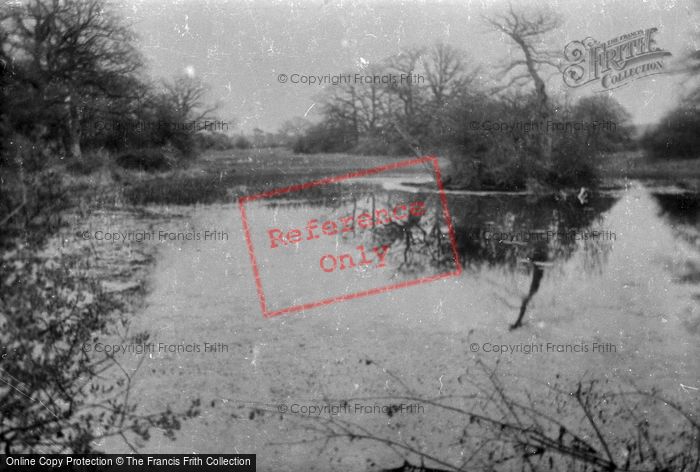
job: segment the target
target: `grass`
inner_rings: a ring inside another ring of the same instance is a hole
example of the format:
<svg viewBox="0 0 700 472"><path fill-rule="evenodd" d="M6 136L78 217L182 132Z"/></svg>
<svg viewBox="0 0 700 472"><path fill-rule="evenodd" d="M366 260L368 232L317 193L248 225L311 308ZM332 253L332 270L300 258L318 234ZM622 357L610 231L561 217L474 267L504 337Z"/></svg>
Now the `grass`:
<svg viewBox="0 0 700 472"><path fill-rule="evenodd" d="M79 168L72 168L75 180L91 181L93 187L99 187L102 195L108 193L114 195L114 201L121 200L130 205L189 205L233 202L238 196L309 181L318 178L342 174L355 170L369 168L395 162L409 157L366 156L342 154L325 154L301 155L282 148L207 151L186 167L180 167L163 172L147 172L121 169L102 156L89 162L83 162ZM618 187L622 179L636 179L700 189L700 159L690 160L659 160L647 158L641 151L626 151L605 156L599 169L603 187ZM106 174L111 178L94 180L94 176ZM411 168L404 168L401 173L412 172Z"/></svg>
<svg viewBox="0 0 700 472"><path fill-rule="evenodd" d="M697 188L700 181L700 159L658 159L650 158L640 151L627 151L606 156L600 170L601 176L607 181L618 179L633 179L678 184L686 187Z"/></svg>
<svg viewBox="0 0 700 472"><path fill-rule="evenodd" d="M193 176L180 176L164 177L158 176L127 186L124 190L124 196L129 203L135 205L159 204L190 205L200 203L212 203L226 199L227 189L224 183L209 175Z"/></svg>
<svg viewBox="0 0 700 472"><path fill-rule="evenodd" d="M403 159L380 156L361 156L337 154L299 155L283 148L242 150L210 151L205 153L189 167L159 174L119 171L120 180L124 181L123 193L127 202L134 205L161 204L186 205L231 202L238 196L306 182L319 178L343 174L353 170L370 168Z"/></svg>

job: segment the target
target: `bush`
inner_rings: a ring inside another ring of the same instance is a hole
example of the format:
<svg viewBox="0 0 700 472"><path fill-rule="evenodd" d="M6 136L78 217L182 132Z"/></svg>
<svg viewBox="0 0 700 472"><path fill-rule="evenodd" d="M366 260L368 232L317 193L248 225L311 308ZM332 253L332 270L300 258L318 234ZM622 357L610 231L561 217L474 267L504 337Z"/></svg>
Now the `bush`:
<svg viewBox="0 0 700 472"><path fill-rule="evenodd" d="M614 152L628 149L632 144L631 135L630 116L618 102L608 96L599 95L581 98L575 105L565 112L563 117L558 121L570 121L588 124L588 130L576 133L582 144L591 149L591 152Z"/></svg>
<svg viewBox="0 0 700 472"><path fill-rule="evenodd" d="M349 151L356 143L356 139L349 130L332 126L325 124L319 124L309 129L306 135L298 138L294 144L293 149L294 153L329 153Z"/></svg>
<svg viewBox="0 0 700 472"><path fill-rule="evenodd" d="M68 171L75 175L90 175L102 169L110 160L110 155L104 148L90 152L84 153L81 159L74 159L67 163L66 168Z"/></svg>
<svg viewBox="0 0 700 472"><path fill-rule="evenodd" d="M114 336L122 342L146 342L147 334L125 337L117 333L115 321L126 323L120 303L103 292L96 281L82 275L73 262L64 258L45 260L17 250L3 254L0 269L0 351L3 361L2 367L11 388L0 388L0 449L7 453L95 453L94 440L130 432L142 439L147 439L151 428L163 429L170 437L180 426L180 419L196 415L196 403L186 414L175 414L171 410L151 415L141 415L130 401L131 373L119 368L118 362L109 354L88 353L84 346L97 341L99 336Z"/></svg>
<svg viewBox="0 0 700 472"><path fill-rule="evenodd" d="M356 154L369 156L374 155L393 156L411 154L412 152L409 146L402 142L393 142L385 136L365 136L359 138L358 142L352 149L352 153Z"/></svg>
<svg viewBox="0 0 700 472"><path fill-rule="evenodd" d="M6 246L11 244L12 239L21 238L26 242L38 244L42 242L62 225L61 213L71 205L68 188L61 177L50 169L35 173L28 173L4 168L5 179L0 179L0 246Z"/></svg>
<svg viewBox="0 0 700 472"><path fill-rule="evenodd" d="M8 150L0 155L0 167L4 168L17 169L21 168L27 172L38 172L48 167L51 162L53 157L50 151L50 146L46 143L38 140L34 141L21 134L12 133L6 141L5 146Z"/></svg>
<svg viewBox="0 0 700 472"><path fill-rule="evenodd" d="M580 137L574 136L566 136L558 141L552 152L553 162L546 175L544 182L556 188L565 187L593 186L597 179L597 162L599 158L599 153L595 150L585 145Z"/></svg>
<svg viewBox="0 0 700 472"><path fill-rule="evenodd" d="M317 433L317 439L328 451L337 450L348 442L367 442L371 448L379 446L395 453L405 461L403 466L384 471L455 471L459 470L508 471L697 471L700 458L698 443L700 428L691 400L680 402L665 398L656 390L643 390L607 379L582 379L577 382L555 375L543 386L531 387L516 375L504 375L494 367L485 366L483 375L468 368L458 379L468 387L451 395L436 397L429 394L420 395L408 387L394 394L387 393L381 398L393 403L386 412L387 420L368 427L335 415L324 418L305 416L299 428L301 434ZM450 433L444 441L432 441L421 434L426 428L426 421L390 420L405 402L430 407L432 425ZM466 460L459 450L471 452ZM459 445L451 450L444 443ZM350 403L361 398L344 399Z"/></svg>
<svg viewBox="0 0 700 472"><path fill-rule="evenodd" d="M148 172L159 171L171 169L173 165L172 161L161 149L152 149L135 150L118 156L116 162L119 166L125 169L140 170Z"/></svg>
<svg viewBox="0 0 700 472"><path fill-rule="evenodd" d="M693 108L680 108L671 112L655 127L642 138L641 143L651 156L658 158L700 158L700 110Z"/></svg>
<svg viewBox="0 0 700 472"><path fill-rule="evenodd" d="M490 97L470 97L466 102L453 104L448 114L451 119L451 129L441 139L450 146L454 167L454 174L451 186L476 189L521 190L529 187L547 190L596 185L599 160L604 153L631 146L628 126L629 116L618 103L606 97L585 98L572 105L554 103L549 113L551 122L569 125L551 129L548 123L541 121L531 113L536 106L535 97L525 95L509 102ZM551 146L550 159L546 158L545 147L547 140ZM512 124L523 126L503 127L493 125Z"/></svg>
<svg viewBox="0 0 700 472"><path fill-rule="evenodd" d="M249 139L242 135L241 135L236 138L235 139L234 144L235 148L240 149L249 149L253 146Z"/></svg>
<svg viewBox="0 0 700 472"><path fill-rule="evenodd" d="M222 133L218 133L214 132L210 133L205 132L195 134L195 143L198 148L204 150L212 149L215 150L225 150L232 149L234 146L231 139L226 135Z"/></svg>

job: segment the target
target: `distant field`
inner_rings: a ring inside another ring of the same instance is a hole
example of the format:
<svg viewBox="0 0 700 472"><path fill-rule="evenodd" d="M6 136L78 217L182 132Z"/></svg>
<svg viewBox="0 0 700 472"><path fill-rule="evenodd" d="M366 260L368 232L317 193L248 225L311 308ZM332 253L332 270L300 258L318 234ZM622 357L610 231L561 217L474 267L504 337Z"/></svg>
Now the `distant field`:
<svg viewBox="0 0 700 472"><path fill-rule="evenodd" d="M124 193L127 201L133 204L164 204L187 205L198 203L210 203L230 201L232 194L257 192L283 186L303 183L313 179L343 174L348 172L380 166L412 158L412 156L395 157L379 156L365 156L345 154L324 154L300 155L283 148L262 149L211 151L204 153L187 169L176 169L166 173L153 175L145 174L125 184ZM392 173L405 175L420 171L419 168L403 168ZM392 175L391 171L383 174L383 176Z"/></svg>
<svg viewBox="0 0 700 472"><path fill-rule="evenodd" d="M238 174L256 178L273 176L320 175L333 175L354 170L370 168L412 158L414 156L364 156L349 154L295 154L290 150L282 148L245 150L209 151L200 158L189 172L197 173L202 172L210 174L228 173L234 171ZM601 163L601 176L605 179L618 179L622 178L646 180L671 181L692 181L700 179L700 159L650 159L642 151L625 151L605 156ZM399 173L404 174L419 170L403 169ZM447 160L441 159L442 164L447 164Z"/></svg>
<svg viewBox="0 0 700 472"><path fill-rule="evenodd" d="M414 157L409 155L400 157L378 156L367 156L348 154L294 154L291 150L283 148L265 148L261 149L214 151L208 151L202 156L194 167L211 172L230 170L234 169L241 174L254 175L287 174L303 175L322 174L326 175L330 172L345 172L383 165ZM401 171L406 174L406 169Z"/></svg>
<svg viewBox="0 0 700 472"><path fill-rule="evenodd" d="M700 159L684 159L672 160L652 159L645 156L642 152L631 151L612 154L605 157L602 164L601 175L605 181L617 179L636 179L646 181L650 180L667 183L672 183L698 190L700 181Z"/></svg>
<svg viewBox="0 0 700 472"><path fill-rule="evenodd" d="M134 205L158 204L189 205L199 203L205 204L231 201L234 195L257 192L316 179L379 166L411 158L414 156L366 156L347 154L317 154L301 155L284 148L267 148L244 150L208 151L201 155L189 167L158 174L130 174L123 184L122 190L127 201ZM693 190L700 190L700 160L653 160L646 157L641 152L632 151L612 154L603 158L600 171L603 187L616 188L624 186L623 179L639 180L665 185L672 184ZM408 175L420 171L419 166L383 173L382 176ZM443 158L441 162L443 168L450 166Z"/></svg>

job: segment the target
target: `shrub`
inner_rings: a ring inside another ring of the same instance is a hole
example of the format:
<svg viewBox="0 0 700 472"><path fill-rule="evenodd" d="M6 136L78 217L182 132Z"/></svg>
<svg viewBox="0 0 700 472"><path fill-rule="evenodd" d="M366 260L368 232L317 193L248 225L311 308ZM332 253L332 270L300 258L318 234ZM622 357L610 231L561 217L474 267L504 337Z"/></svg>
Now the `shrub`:
<svg viewBox="0 0 700 472"><path fill-rule="evenodd" d="M51 162L53 157L50 151L50 146L46 143L39 140L34 141L23 135L18 133L14 133L10 135L5 144L7 151L0 155L0 167L6 168L17 169L21 168L27 172L38 172L48 167Z"/></svg>
<svg viewBox="0 0 700 472"><path fill-rule="evenodd" d="M587 130L576 133L582 144L591 149L592 152L612 152L619 151L629 148L632 144L631 136L630 115L618 102L608 96L598 95L594 96L581 98L575 105L565 112L563 118L556 118L560 121L570 121L582 123L587 125Z"/></svg>
<svg viewBox="0 0 700 472"><path fill-rule="evenodd" d="M293 150L296 153L327 153L342 152L350 150L356 143L356 138L350 131L346 129L325 124L319 124L309 129L306 135L298 138L294 143Z"/></svg>
<svg viewBox="0 0 700 472"><path fill-rule="evenodd" d="M249 139L242 135L241 135L236 138L235 139L234 144L235 148L240 149L249 149L253 146L252 145Z"/></svg>
<svg viewBox="0 0 700 472"><path fill-rule="evenodd" d="M568 138L559 141L553 151L552 156L553 160L552 164L548 170L544 182L554 187L569 187L590 186L594 185L597 180L597 162L599 155L585 146L577 139Z"/></svg>
<svg viewBox="0 0 700 472"><path fill-rule="evenodd" d="M169 436L180 427L180 418L196 415L195 404L184 414L175 414L170 410L150 415L139 414L135 405L129 401L132 374L121 368L111 354L90 352L83 347L97 341L99 336L117 336L123 342L146 342L146 334L129 337L119 334L115 328L122 307L117 301L101 291L97 282L81 275L72 262L63 258L44 260L16 250L4 254L0 266L0 354L3 360L2 368L7 385L0 388L0 447L6 453L50 452L55 453L96 453L93 440L132 432L142 439L148 438L150 427L162 428Z"/></svg>
<svg viewBox="0 0 700 472"><path fill-rule="evenodd" d="M392 141L384 136L379 135L375 136L366 136L360 137L357 143L352 150L353 154L366 155L381 155L390 156L411 154L412 150L405 143Z"/></svg>
<svg viewBox="0 0 700 472"><path fill-rule="evenodd" d="M374 398L391 404L384 412L386 419L369 426L334 415L323 417L311 415L298 418L298 432L317 440L320 452L336 451L351 442L366 442L371 447L382 446L404 461L403 466L383 471L511 471L520 470L543 471L696 471L700 462L698 443L700 428L691 400L680 402L665 398L655 390L643 390L607 379L581 379L577 382L555 375L533 387L513 373L506 375L486 365L483 375L469 368L458 377L460 383L453 394L436 397L427 393L422 395L405 385L395 394L388 392ZM409 415L394 418L407 404L422 414L419 420L412 420ZM448 437L434 440L423 433L427 427L448 432ZM367 401L368 397L344 398L342 402ZM421 413L431 411L429 420ZM328 403L339 400L327 398Z"/></svg>
<svg viewBox="0 0 700 472"><path fill-rule="evenodd" d="M148 148L150 149L136 150L117 156L116 162L119 166L125 169L140 170L148 172L169 170L173 165L173 162L162 150L158 149Z"/></svg>
<svg viewBox="0 0 700 472"><path fill-rule="evenodd" d="M98 149L100 150L91 151L84 153L81 159L73 159L67 163L66 168L68 171L75 175L90 175L100 170L110 161L110 155L105 149Z"/></svg>
<svg viewBox="0 0 700 472"><path fill-rule="evenodd" d="M62 178L51 169L35 173L26 173L22 169L18 171L5 168L3 172L6 178L0 180L0 246L6 246L10 244L12 239L19 237L30 243L39 243L58 229L62 225L61 212L71 205L68 189Z"/></svg>
<svg viewBox="0 0 700 472"><path fill-rule="evenodd" d="M217 150L227 150L233 148L234 146L231 139L226 134L213 132L212 133L204 132L195 134L195 144L200 149L206 150L210 149Z"/></svg>
<svg viewBox="0 0 700 472"><path fill-rule="evenodd" d="M654 158L700 158L700 110L693 108L680 108L671 112L655 127L642 138L641 144Z"/></svg>
<svg viewBox="0 0 700 472"><path fill-rule="evenodd" d="M517 190L527 188L551 189L594 185L597 181L598 161L604 153L627 147L631 144L628 125L629 116L618 103L606 97L585 98L573 105L554 103L548 120L566 125L552 129L547 122L543 122L532 115L533 97L526 95L508 102L492 98L474 97L463 103L455 103L447 115L452 118L450 131L442 139L456 150L452 152L454 167L453 185L485 189ZM550 159L545 156L545 137L551 146Z"/></svg>

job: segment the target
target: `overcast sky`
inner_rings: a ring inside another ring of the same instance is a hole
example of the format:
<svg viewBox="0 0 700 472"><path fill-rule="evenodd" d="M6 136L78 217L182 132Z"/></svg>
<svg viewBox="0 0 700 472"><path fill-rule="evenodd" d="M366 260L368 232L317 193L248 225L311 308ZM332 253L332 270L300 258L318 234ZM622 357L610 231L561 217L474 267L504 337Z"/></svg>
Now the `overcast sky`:
<svg viewBox="0 0 700 472"><path fill-rule="evenodd" d="M482 64L485 72L493 70L495 65L517 52L506 38L488 28L481 17L506 11L507 3L490 1L435 2L399 1L354 2L268 1L180 0L116 0L140 36L140 47L148 62L150 74L155 77L168 77L188 71L205 80L211 87L210 100L221 102L220 117L226 120L235 119L240 130L249 131L256 127L269 131L275 131L282 122L295 116L314 115L313 105L322 87L278 83L278 74L336 74L360 70L360 65L377 62L410 46L444 42L466 50L475 65ZM679 58L693 45L693 31L698 31L698 16L691 0L554 1L549 5L564 18L561 30L550 36L549 44L561 50L568 42L589 36L603 42L626 33L658 26L657 45ZM679 76L659 75L636 81L612 93L630 113L637 124L658 120L678 100ZM589 88L569 89L556 77L549 82L551 86L573 96L594 94Z"/></svg>

